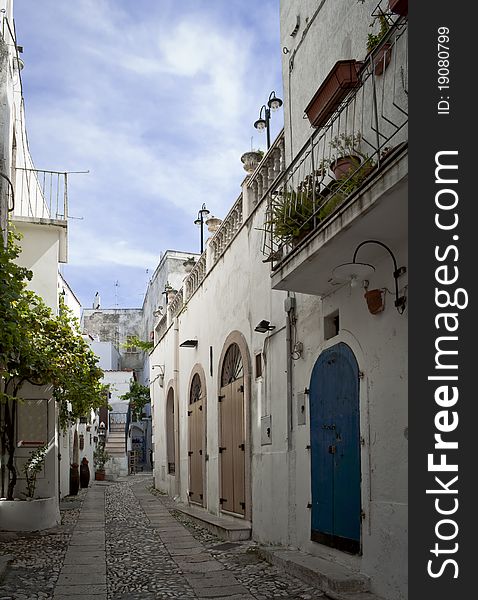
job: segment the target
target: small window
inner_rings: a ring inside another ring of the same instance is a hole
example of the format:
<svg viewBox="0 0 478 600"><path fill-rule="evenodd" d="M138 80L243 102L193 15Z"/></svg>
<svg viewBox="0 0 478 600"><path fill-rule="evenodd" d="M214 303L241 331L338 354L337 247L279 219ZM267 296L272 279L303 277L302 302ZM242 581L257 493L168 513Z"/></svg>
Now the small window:
<svg viewBox="0 0 478 600"><path fill-rule="evenodd" d="M324 318L324 339L328 340L329 339L338 335L340 327L339 313L338 309Z"/></svg>
<svg viewBox="0 0 478 600"><path fill-rule="evenodd" d="M128 335L126 339L126 353L136 353L137 349L134 343L136 336Z"/></svg>
<svg viewBox="0 0 478 600"><path fill-rule="evenodd" d="M262 376L262 353L259 353L255 355L255 377L256 379Z"/></svg>

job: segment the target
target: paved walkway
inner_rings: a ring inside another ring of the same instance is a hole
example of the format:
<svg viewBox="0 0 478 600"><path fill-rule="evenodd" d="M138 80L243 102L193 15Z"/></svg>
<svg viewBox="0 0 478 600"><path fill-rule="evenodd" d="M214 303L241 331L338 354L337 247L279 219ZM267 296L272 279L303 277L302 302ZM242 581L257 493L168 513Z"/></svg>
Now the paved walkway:
<svg viewBox="0 0 478 600"><path fill-rule="evenodd" d="M150 476L138 475L117 483L96 483L80 496L84 498L80 508L79 502L71 502L71 509L63 502L63 525L48 532L32 534L0 534L0 554L13 554L14 560L0 586L0 600L145 600L162 599L269 600L280 598L291 600L310 600L323 597L322 593L287 575L257 557L253 542L224 542L178 513L168 499L152 492Z"/></svg>

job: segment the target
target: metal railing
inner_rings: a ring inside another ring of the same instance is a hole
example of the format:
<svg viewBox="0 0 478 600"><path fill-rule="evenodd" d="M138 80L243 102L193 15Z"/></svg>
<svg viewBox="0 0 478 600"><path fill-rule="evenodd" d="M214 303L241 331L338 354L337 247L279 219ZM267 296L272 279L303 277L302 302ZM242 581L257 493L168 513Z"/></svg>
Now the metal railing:
<svg viewBox="0 0 478 600"><path fill-rule="evenodd" d="M19 216L60 220L67 220L68 216L68 173L64 172L50 171L16 167L15 207L14 214Z"/></svg>
<svg viewBox="0 0 478 600"><path fill-rule="evenodd" d="M360 68L357 86L348 93L323 127L317 129L284 172L267 191L267 205L263 230L263 253L274 269L310 234L323 226L347 201L352 199L369 178L380 169L382 163L390 152L408 140L408 88L407 21L400 20L392 25L380 44L370 53Z"/></svg>

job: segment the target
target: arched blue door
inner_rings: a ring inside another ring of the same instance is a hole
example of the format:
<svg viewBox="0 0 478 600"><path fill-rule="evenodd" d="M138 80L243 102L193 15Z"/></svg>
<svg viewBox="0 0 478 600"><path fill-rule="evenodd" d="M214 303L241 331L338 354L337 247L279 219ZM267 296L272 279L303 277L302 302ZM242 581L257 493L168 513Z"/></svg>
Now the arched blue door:
<svg viewBox="0 0 478 600"><path fill-rule="evenodd" d="M309 395L310 403L311 473L312 501L311 539L355 554L360 551L361 512L361 490L359 403L359 372L357 362L351 349L345 343L340 343L323 352L319 357L312 371Z"/></svg>

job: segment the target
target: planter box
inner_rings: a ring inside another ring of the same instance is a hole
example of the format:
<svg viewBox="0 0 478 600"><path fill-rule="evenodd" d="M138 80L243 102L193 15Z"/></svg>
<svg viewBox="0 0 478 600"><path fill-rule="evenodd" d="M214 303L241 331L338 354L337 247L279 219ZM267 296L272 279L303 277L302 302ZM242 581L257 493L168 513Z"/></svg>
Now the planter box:
<svg viewBox="0 0 478 600"><path fill-rule="evenodd" d="M61 520L58 502L57 498L44 498L46 499L23 500L16 500L12 501L0 500L0 530L13 531L35 531L47 529L54 527L59 524Z"/></svg>
<svg viewBox="0 0 478 600"><path fill-rule="evenodd" d="M308 118L312 126L316 127L320 127L324 125L347 94L350 89L357 87L360 83L358 73L363 63L355 60L344 60L336 63L319 88L305 110Z"/></svg>
<svg viewBox="0 0 478 600"><path fill-rule="evenodd" d="M389 7L392 13L398 14L402 16L407 16L408 14L408 0L389 0Z"/></svg>

